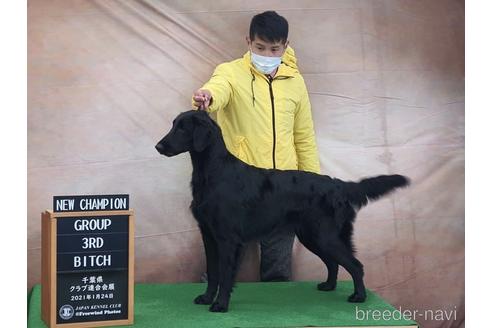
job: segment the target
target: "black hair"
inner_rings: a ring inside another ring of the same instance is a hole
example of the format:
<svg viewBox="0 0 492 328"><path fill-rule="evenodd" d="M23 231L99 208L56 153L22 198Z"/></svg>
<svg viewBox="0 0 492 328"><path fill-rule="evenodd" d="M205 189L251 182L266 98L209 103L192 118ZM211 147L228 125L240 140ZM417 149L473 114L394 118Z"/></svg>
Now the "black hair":
<svg viewBox="0 0 492 328"><path fill-rule="evenodd" d="M287 41L288 33L288 24L287 20L283 17L279 15L274 11L266 11L256 15L251 19L249 35L252 42L256 36L266 41L271 42L278 42L280 41L284 43Z"/></svg>

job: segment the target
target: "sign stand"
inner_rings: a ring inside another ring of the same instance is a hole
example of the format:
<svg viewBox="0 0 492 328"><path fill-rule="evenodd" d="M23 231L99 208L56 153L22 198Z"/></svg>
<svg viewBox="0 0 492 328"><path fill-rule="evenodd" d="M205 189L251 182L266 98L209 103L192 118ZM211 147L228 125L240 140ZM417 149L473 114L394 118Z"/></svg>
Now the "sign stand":
<svg viewBox="0 0 492 328"><path fill-rule="evenodd" d="M104 202L92 202L91 210L81 212L81 207L74 207L62 210L60 199L65 201L69 198L82 204L83 200L116 199L119 195L109 195L107 196L69 196L55 197L56 211L45 211L42 216L42 318L49 327L94 327L133 324L134 318L134 212L126 206L121 210L112 210L111 206L103 207ZM123 195L127 201L129 195Z"/></svg>

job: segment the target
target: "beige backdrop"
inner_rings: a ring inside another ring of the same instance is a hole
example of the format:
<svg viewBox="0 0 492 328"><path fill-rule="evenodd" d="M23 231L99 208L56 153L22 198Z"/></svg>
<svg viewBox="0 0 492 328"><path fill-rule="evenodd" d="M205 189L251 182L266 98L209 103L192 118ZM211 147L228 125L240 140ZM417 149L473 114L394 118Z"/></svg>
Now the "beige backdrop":
<svg viewBox="0 0 492 328"><path fill-rule="evenodd" d="M153 146L168 129L175 114L190 109L190 94L207 80L217 63L240 57L247 50L245 38L252 15L273 8L290 21L290 43L296 51L310 94L323 173L344 179L387 173L402 173L412 178L413 186L364 208L360 213L354 231L360 260L365 264L367 286L403 309L457 310L457 320L452 322L426 321L424 327L464 327L464 1L451 0L297 1L223 0L207 2L171 0L155 1L28 0L28 287L40 282L40 212L51 207L53 195L76 194L129 193L136 213L136 282L196 282L204 269L204 255L199 232L188 208L191 198L189 187L191 165L188 154L169 159L158 155ZM324 280L326 275L325 265L296 241L294 250L293 273L295 280ZM242 282L258 280L258 249L251 244L239 277ZM350 278L344 270L341 278Z"/></svg>

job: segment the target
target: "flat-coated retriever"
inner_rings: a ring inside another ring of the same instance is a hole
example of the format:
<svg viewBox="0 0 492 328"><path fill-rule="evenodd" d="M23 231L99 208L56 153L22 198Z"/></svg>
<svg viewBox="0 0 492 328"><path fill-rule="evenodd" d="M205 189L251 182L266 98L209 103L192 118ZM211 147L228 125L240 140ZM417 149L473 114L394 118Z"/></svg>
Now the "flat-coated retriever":
<svg viewBox="0 0 492 328"><path fill-rule="evenodd" d="M291 229L306 248L322 259L328 270L327 280L318 285L318 290L327 291L335 289L339 264L351 274L354 284L354 293L348 297L348 302L365 302L366 294L363 278L363 266L354 256L354 249L352 241L353 223L359 208L396 188L408 185L409 179L400 175L386 175L364 179L359 182L346 182L331 177L303 171L291 170L262 169L246 164L227 151L219 126L205 112L192 110L177 115L170 132L155 146L159 153L169 157L185 152L190 152L193 168L191 184L193 199L190 207L201 231L206 254L208 285L205 293L195 298L194 302L198 304L211 304L210 312L227 312L235 277L245 243L262 237L279 229Z"/></svg>

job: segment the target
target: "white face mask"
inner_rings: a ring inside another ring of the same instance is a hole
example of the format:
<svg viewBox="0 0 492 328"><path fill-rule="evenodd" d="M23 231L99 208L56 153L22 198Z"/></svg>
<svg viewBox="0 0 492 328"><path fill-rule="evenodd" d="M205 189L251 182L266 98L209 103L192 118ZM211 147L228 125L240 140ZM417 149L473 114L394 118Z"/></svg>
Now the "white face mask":
<svg viewBox="0 0 492 328"><path fill-rule="evenodd" d="M261 72L265 74L269 74L271 73L280 65L281 61L281 57L271 57L263 56L253 53L255 52L250 51L251 53L251 60L255 67Z"/></svg>

